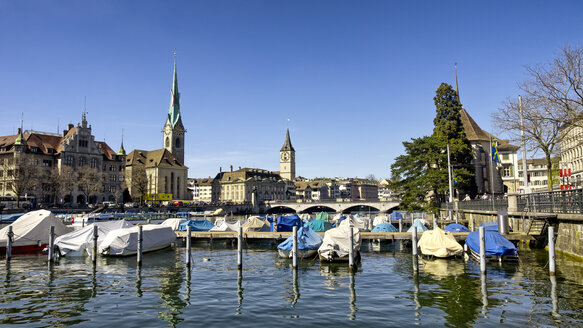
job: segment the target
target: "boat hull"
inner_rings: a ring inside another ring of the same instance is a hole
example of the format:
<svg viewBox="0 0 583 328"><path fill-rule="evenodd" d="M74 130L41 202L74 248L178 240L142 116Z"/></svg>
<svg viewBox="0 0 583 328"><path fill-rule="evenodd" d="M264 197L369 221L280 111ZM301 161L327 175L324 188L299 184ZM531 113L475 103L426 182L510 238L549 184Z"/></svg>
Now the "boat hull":
<svg viewBox="0 0 583 328"><path fill-rule="evenodd" d="M330 258L324 257L322 255L318 255L321 262L330 263L344 263L349 262L349 255L341 257L334 255ZM361 258L360 253L361 252L357 251L354 256L354 259L355 263L359 263Z"/></svg>
<svg viewBox="0 0 583 328"><path fill-rule="evenodd" d="M308 250L298 250L298 258L303 259L307 259L314 258L317 253L317 249L312 249ZM278 249L278 254L280 258L292 258L292 251L290 250Z"/></svg>
<svg viewBox="0 0 583 328"><path fill-rule="evenodd" d="M485 256L487 262L495 262L493 261L502 262L518 262L519 258L517 254L505 255L496 255L488 254ZM469 249L470 256L474 259L479 262L480 260L480 254L471 249Z"/></svg>
<svg viewBox="0 0 583 328"><path fill-rule="evenodd" d="M26 245L12 246L11 254L18 253L37 253L42 252L44 248L48 246L48 244L33 244L29 245ZM0 253L5 254L6 252L6 248L7 247L4 246L0 247Z"/></svg>

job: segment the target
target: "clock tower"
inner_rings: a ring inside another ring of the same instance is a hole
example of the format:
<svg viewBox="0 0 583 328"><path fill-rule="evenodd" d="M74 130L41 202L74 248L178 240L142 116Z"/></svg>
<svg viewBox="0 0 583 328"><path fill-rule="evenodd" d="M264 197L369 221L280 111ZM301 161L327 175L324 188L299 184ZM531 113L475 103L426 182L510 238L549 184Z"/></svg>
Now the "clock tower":
<svg viewBox="0 0 583 328"><path fill-rule="evenodd" d="M174 66L173 85L171 91L171 100L166 122L163 128L163 148L170 152L184 165L184 139L186 131L181 120L180 105L180 95L178 91L177 80L176 57L176 53L174 53Z"/></svg>
<svg viewBox="0 0 583 328"><path fill-rule="evenodd" d="M291 143L289 133L289 129L287 129L284 143L280 151L280 175L283 179L290 180L294 180L296 176L295 167L295 151Z"/></svg>

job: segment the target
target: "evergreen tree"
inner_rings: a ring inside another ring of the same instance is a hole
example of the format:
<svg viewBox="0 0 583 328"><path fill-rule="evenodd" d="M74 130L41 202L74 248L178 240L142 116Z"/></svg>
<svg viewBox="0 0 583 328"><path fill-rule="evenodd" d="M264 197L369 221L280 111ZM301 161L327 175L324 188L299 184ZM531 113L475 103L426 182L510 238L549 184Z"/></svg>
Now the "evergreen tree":
<svg viewBox="0 0 583 328"><path fill-rule="evenodd" d="M431 212L436 211L440 203L446 200L446 196L449 191L448 176L448 162L446 149L448 144L450 148L450 158L457 183L454 188L466 191L472 190L475 184L473 171L471 166L472 154L471 146L465 134L460 116L461 105L457 93L450 85L443 83L437 90L434 99L436 110L433 133L431 136L427 136L403 143L405 150L405 155L398 156L391 168L393 177L396 181L395 186L402 195L402 208L409 210L423 210Z"/></svg>

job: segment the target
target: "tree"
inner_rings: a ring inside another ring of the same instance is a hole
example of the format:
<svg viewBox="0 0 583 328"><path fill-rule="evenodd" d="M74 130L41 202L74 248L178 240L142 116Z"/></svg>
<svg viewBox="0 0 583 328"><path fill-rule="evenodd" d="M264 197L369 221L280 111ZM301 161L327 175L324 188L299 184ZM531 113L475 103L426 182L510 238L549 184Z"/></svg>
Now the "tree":
<svg viewBox="0 0 583 328"><path fill-rule="evenodd" d="M89 198L92 194L96 193L103 189L104 177L103 173L99 172L97 168L91 168L85 165L78 168L77 173L77 182L79 189L85 196L85 201L88 202Z"/></svg>
<svg viewBox="0 0 583 328"><path fill-rule="evenodd" d="M57 205L59 197L60 196L68 193L69 195L72 191L72 188L75 184L75 175L71 167L65 165L59 170L58 166L53 166L51 170L44 173L48 175L48 177L45 181L49 186L53 193L53 201L54 205Z"/></svg>
<svg viewBox="0 0 583 328"><path fill-rule="evenodd" d="M449 191L448 174L448 162L446 150L449 143L451 163L455 170L455 174L459 188L466 190L473 188L474 184L474 174L471 166L472 154L471 146L465 134L459 112L462 108L455 90L448 84L442 83L436 91L434 101L436 108L436 116L434 120L433 135L414 139L409 142L403 142L405 149L405 155L398 156L391 167L392 178L396 191L402 194L402 206L409 210L425 210L431 212L436 211L440 202L446 201L445 195Z"/></svg>
<svg viewBox="0 0 583 328"><path fill-rule="evenodd" d="M141 165L133 165L130 170L130 174L127 175L127 179L126 183L131 191L131 194L133 198L139 197L139 201L141 204L144 195L148 192L148 178L146 172L145 167Z"/></svg>
<svg viewBox="0 0 583 328"><path fill-rule="evenodd" d="M583 126L583 121L580 120L583 113L583 48L567 45L560 49L560 53L552 62L545 64L541 64L527 67L527 72L530 78L519 84L520 89L524 91L531 102L536 103L536 107L551 109L547 114L547 118L563 124L575 124L579 126Z"/></svg>
<svg viewBox="0 0 583 328"><path fill-rule="evenodd" d="M31 161L21 156L20 156L13 159L13 161L8 161L8 163L14 163L14 166L12 168L12 180L10 184L10 189L15 195L17 199L17 207L21 206L20 205L20 197L25 194L37 189L39 180L39 172L37 167L31 163Z"/></svg>
<svg viewBox="0 0 583 328"><path fill-rule="evenodd" d="M507 99L502 105L492 116L493 122L497 130L506 132L509 136L511 140L517 143L521 143L521 126L523 127L526 150L529 152L535 152L540 149L544 154L547 167L548 190L552 190L553 183L552 179L553 173L553 156L557 155L558 149L561 142L571 127L562 123L559 114L552 108L547 106L557 106L551 102L543 101L538 97L528 96L522 99L522 108L523 124L521 124L521 118L519 102L516 100Z"/></svg>

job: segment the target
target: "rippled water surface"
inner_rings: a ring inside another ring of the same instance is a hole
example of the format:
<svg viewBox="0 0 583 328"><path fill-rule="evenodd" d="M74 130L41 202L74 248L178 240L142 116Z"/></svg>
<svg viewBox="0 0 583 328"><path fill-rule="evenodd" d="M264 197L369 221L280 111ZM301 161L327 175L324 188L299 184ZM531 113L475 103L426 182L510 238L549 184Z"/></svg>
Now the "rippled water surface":
<svg viewBox="0 0 583 328"><path fill-rule="evenodd" d="M136 258L100 258L95 268L87 257L63 258L50 267L44 255L16 255L8 265L3 259L0 268L0 324L39 327L67 326L116 327L210 326L286 327L297 324L307 327L438 326L562 326L583 326L583 268L580 263L558 258L556 279L549 279L546 252L522 250L520 263L511 265L489 265L487 277L481 277L477 263L460 260L422 260L419 275L413 275L411 255L406 251L400 252L390 245L385 252L363 251L361 264L356 273L350 274L345 265L325 265L316 261L304 261L296 273L291 268L291 262L278 259L276 252L269 248L252 248L245 251L243 272L236 270L236 249L200 247L193 248L194 264L190 272L184 268L184 248L177 248L144 255L142 269L136 266Z"/></svg>

